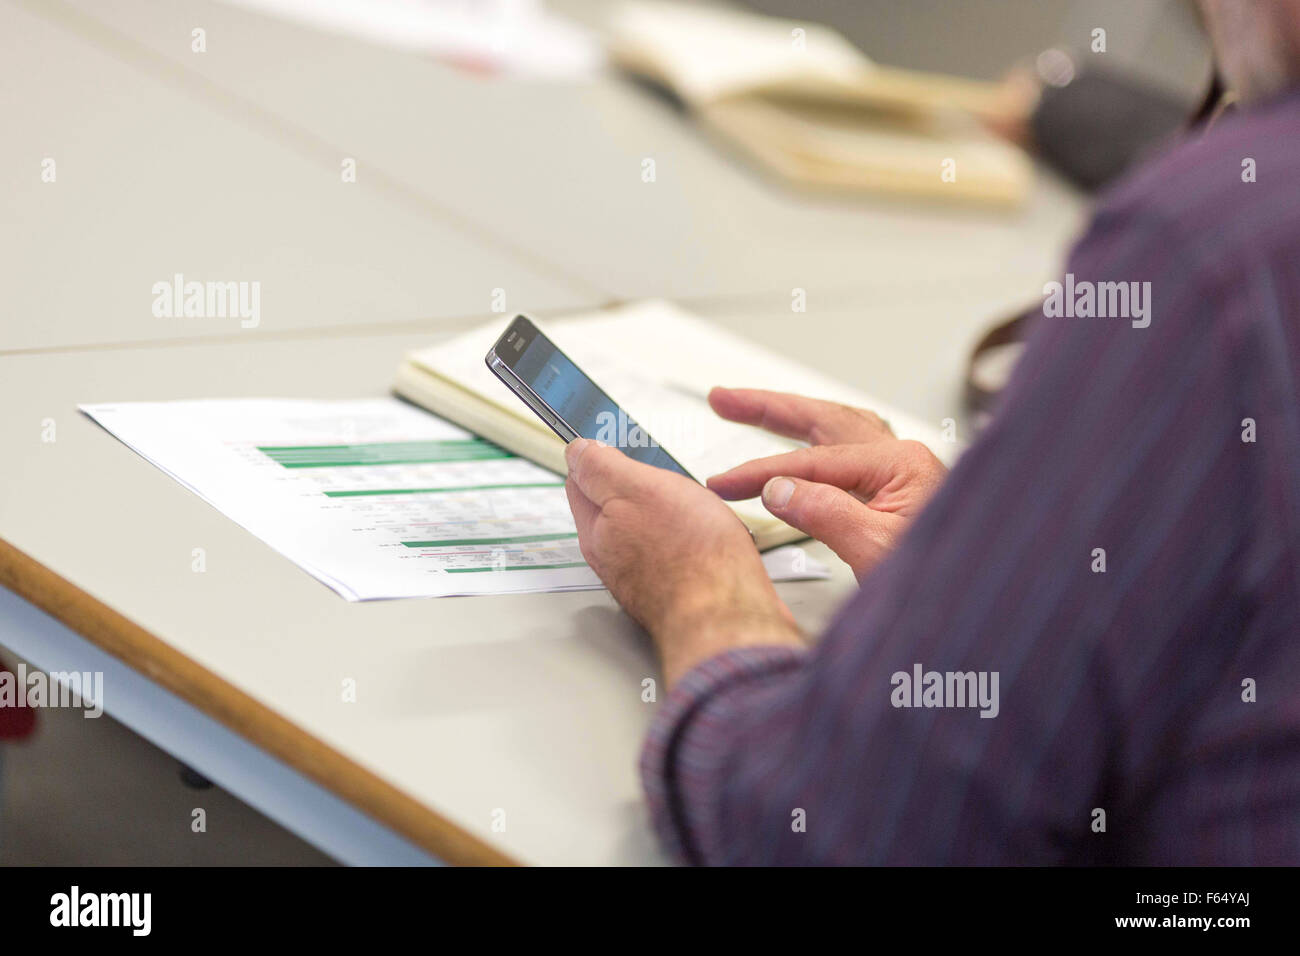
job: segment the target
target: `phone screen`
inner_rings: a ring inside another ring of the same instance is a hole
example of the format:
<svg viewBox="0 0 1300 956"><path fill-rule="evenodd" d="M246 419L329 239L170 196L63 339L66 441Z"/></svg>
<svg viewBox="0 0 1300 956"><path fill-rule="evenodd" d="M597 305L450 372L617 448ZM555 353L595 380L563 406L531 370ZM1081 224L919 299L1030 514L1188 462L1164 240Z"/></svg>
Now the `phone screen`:
<svg viewBox="0 0 1300 956"><path fill-rule="evenodd" d="M515 319L494 350L498 357L540 398L581 437L600 440L619 447L633 459L691 477L689 473L539 330L522 316Z"/></svg>

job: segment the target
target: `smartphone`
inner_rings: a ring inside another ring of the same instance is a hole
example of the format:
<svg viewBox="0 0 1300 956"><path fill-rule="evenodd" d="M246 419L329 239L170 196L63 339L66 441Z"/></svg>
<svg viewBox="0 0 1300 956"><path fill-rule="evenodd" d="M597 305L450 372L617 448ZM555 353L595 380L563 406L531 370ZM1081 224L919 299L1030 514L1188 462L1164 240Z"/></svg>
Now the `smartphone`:
<svg viewBox="0 0 1300 956"><path fill-rule="evenodd" d="M626 455L636 460L693 478L675 459L642 429L526 316L517 315L484 358L488 368L559 436L567 443L581 437L619 445Z"/></svg>

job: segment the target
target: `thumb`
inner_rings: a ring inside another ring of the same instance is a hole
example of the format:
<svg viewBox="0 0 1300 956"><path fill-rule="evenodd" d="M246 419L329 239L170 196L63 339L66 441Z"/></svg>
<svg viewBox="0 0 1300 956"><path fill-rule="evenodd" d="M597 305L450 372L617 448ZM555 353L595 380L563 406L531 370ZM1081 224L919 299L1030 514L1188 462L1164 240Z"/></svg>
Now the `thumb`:
<svg viewBox="0 0 1300 956"><path fill-rule="evenodd" d="M778 476L770 479L763 488L762 499L768 511L792 526L825 544L850 566L860 581L891 548L897 529L892 526L898 516L875 511L846 491L833 486L792 477Z"/></svg>
<svg viewBox="0 0 1300 956"><path fill-rule="evenodd" d="M566 445L565 454L568 477L588 500L598 507L603 507L611 498L621 495L634 495L652 489L665 480L670 473L630 458L619 449L595 440L578 438ZM683 479L693 484L692 479Z"/></svg>

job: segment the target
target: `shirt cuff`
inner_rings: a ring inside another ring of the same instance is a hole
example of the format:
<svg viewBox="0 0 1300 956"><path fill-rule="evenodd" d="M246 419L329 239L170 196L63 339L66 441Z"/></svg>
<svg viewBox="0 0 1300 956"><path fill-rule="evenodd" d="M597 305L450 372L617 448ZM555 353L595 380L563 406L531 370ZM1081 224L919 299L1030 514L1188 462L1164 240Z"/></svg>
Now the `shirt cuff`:
<svg viewBox="0 0 1300 956"><path fill-rule="evenodd" d="M690 863L704 862L706 855L692 837L690 823L700 808L692 804L710 801L709 791L718 784L714 772L726 755L728 741L734 728L728 718L746 694L798 670L810 653L806 649L783 646L751 646L727 651L696 666L683 677L654 717L641 754L640 771L653 826L666 850L677 860Z"/></svg>

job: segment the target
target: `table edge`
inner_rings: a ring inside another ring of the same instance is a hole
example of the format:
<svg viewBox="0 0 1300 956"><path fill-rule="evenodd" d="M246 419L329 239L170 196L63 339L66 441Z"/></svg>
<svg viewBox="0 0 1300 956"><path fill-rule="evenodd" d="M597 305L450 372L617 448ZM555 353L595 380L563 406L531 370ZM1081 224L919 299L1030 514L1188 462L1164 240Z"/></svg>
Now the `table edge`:
<svg viewBox="0 0 1300 956"><path fill-rule="evenodd" d="M519 863L360 765L247 694L0 537L0 584L151 680L442 861L457 865L512 866Z"/></svg>

